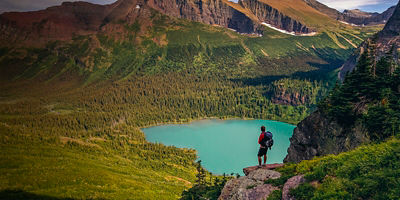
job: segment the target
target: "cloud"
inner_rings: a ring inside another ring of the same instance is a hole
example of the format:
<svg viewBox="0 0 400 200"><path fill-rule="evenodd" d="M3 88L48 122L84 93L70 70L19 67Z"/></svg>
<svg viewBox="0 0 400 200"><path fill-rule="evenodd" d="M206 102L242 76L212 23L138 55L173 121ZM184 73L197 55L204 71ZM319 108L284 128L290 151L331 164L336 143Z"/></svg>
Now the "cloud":
<svg viewBox="0 0 400 200"><path fill-rule="evenodd" d="M328 6L339 10L350 9L362 8L368 6L374 5L378 5L380 8L382 5L383 4L388 5L388 6L396 3L398 3L393 0L320 0L321 3L323 3Z"/></svg>
<svg viewBox="0 0 400 200"><path fill-rule="evenodd" d="M67 1L78 1L76 0L0 0L0 13L6 12L9 11L32 11L44 9L51 6L61 5L62 2ZM101 4L107 4L115 2L117 0L84 0L92 3Z"/></svg>

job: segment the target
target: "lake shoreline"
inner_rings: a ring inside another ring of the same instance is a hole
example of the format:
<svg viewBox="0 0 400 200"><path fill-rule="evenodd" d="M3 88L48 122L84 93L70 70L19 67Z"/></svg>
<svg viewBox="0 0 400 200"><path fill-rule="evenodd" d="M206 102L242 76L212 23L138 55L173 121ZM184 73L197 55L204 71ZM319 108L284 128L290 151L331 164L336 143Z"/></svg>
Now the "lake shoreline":
<svg viewBox="0 0 400 200"><path fill-rule="evenodd" d="M156 126L169 125L177 125L188 124L199 121L206 120L265 120L279 122L286 123L295 126L297 126L298 125L287 121L282 121L267 119L246 118L236 117L202 117L204 118L200 118L190 119L186 121L178 122L179 121L171 122L159 122L152 124L136 127L139 128L143 133L142 129Z"/></svg>

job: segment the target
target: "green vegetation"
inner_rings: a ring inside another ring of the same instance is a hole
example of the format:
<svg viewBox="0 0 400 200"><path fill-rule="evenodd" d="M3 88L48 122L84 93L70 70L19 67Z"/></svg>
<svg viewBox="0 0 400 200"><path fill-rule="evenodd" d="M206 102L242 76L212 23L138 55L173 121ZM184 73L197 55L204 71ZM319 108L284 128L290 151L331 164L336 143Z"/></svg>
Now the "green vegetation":
<svg viewBox="0 0 400 200"><path fill-rule="evenodd" d="M328 116L337 121L345 127L350 127L359 122L367 129L369 138L374 141L379 141L394 135L400 131L400 109L399 105L400 99L400 94L398 90L400 74L400 69L396 64L392 63L393 59L389 56L383 57L375 64L372 60L371 53L374 49L374 45L370 43L368 51L361 56L355 70L347 75L343 84L335 87L329 97L319 104L319 108Z"/></svg>
<svg viewBox="0 0 400 200"><path fill-rule="evenodd" d="M296 123L308 115L318 101L332 85L330 79L336 70L353 48L349 43L338 45L331 33L324 32L314 37L298 37L283 35L267 29L264 36L255 38L241 35L226 29L166 17L156 13L152 19L154 23L145 34L139 35L144 27L138 22L124 28L124 32L117 37L111 34L102 34L76 37L72 42L51 42L44 48L25 48L1 49L0 54L0 184L1 196L20 198L99 199L179 199L192 195L215 198L226 180L210 176L214 180L196 184L196 156L193 150L183 149L148 143L139 128L160 123L178 123L209 117L234 117L268 119ZM284 89L289 95L299 92L299 96L308 100L292 104L277 104L273 99L278 99ZM349 30L348 39L358 45L362 40L349 35L356 34L363 38L367 37L371 30ZM193 186L186 194L181 192Z"/></svg>
<svg viewBox="0 0 400 200"><path fill-rule="evenodd" d="M196 184L191 188L187 190L183 191L182 195L181 200L197 200L204 199L217 200L220 195L223 188L225 184L230 178L223 174L223 176L214 176L210 173L208 179L207 177L207 173L204 168L202 168L200 159L197 163L197 167Z"/></svg>
<svg viewBox="0 0 400 200"><path fill-rule="evenodd" d="M303 161L298 164L290 164L278 170L283 174L280 179L266 181L276 186L282 187L288 177L299 174L303 174L307 182L289 192L297 199L398 199L400 195L399 181L400 177L400 141L399 136L400 126L399 122L400 104L399 81L400 67L393 63L390 52L375 63L373 59L375 46L370 42L366 52L360 58L355 70L348 74L342 84L337 84L328 97L318 105L319 109L328 117L349 130L356 124L360 125L366 129L366 134L370 140L370 144L366 144L351 151L342 153L338 155L330 155Z"/></svg>
<svg viewBox="0 0 400 200"><path fill-rule="evenodd" d="M298 199L391 199L398 199L400 195L400 190L398 181L400 178L400 140L397 138L392 138L379 144L372 144L359 147L354 150L336 155L330 155L299 163L286 166L279 170L283 173L305 174L307 182L289 192Z"/></svg>

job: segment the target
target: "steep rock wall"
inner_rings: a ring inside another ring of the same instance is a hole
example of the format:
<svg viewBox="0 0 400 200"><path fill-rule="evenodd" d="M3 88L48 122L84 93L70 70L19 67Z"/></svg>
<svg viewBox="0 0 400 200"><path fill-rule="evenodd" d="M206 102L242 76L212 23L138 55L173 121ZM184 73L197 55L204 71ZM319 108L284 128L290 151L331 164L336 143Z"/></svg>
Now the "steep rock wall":
<svg viewBox="0 0 400 200"><path fill-rule="evenodd" d="M262 22L265 22L272 25L277 28L285 30L289 32L302 33L308 33L312 32L309 28L300 22L293 19L274 8L268 5L256 0L244 0L239 2L243 7L247 8L252 11L257 18Z"/></svg>
<svg viewBox="0 0 400 200"><path fill-rule="evenodd" d="M329 119L318 111L316 111L297 125L297 126L294 130L293 135L290 139L290 146L288 149L288 155L285 157L284 162L298 162L311 159L316 156L321 156L329 154L336 154L353 149L361 144L370 141L366 136L366 131L359 124L350 129L343 128L336 122Z"/></svg>

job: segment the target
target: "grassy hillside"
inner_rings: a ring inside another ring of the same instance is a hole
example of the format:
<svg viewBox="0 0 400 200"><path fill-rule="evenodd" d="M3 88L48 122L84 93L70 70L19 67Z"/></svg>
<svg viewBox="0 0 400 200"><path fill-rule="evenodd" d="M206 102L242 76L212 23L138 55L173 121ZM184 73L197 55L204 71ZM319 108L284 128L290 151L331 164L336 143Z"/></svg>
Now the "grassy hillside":
<svg viewBox="0 0 400 200"><path fill-rule="evenodd" d="M195 179L195 151L147 143L140 127L168 122L186 122L190 120L209 117L235 117L271 119L295 123L304 118L331 86L335 71L351 52L354 47L378 28L353 28L343 27L342 31L334 30L323 32L313 37L298 37L286 35L267 29L262 37L241 35L223 28L175 19L156 14L151 20L152 24L147 31L142 30L145 26L139 22L128 25L122 21L116 23L124 28L120 34L104 33L86 36L78 36L71 42L51 42L44 48L0 48L0 167L0 196L5 198L24 199L34 198L111 199L176 199ZM288 91L301 85L313 87L300 93L310 97L310 103L298 106L275 104L271 101L277 87Z"/></svg>
<svg viewBox="0 0 400 200"><path fill-rule="evenodd" d="M320 199L398 199L400 195L400 190L398 182L400 178L400 164L399 160L400 150L400 142L399 138L392 138L379 144L371 144L360 147L354 150L336 155L331 155L304 161L298 164L288 165L279 170L284 174L280 179L267 181L277 186L282 186L286 179L297 174L304 174L307 181L289 192L298 199L311 199L315 200ZM282 191L276 191L269 199L281 199L280 195Z"/></svg>

